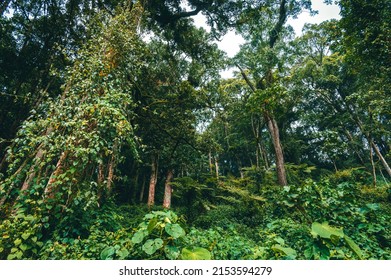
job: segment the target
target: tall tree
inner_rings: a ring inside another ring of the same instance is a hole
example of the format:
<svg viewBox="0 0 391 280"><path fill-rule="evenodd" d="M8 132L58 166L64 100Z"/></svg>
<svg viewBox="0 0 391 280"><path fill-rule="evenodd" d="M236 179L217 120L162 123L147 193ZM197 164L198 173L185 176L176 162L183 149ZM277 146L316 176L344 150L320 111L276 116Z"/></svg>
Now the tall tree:
<svg viewBox="0 0 391 280"><path fill-rule="evenodd" d="M279 51L281 51L281 42L287 39L287 30L284 26L288 17L297 15L304 8L310 8L310 1L287 1L283 0L269 5L258 4L254 3L255 7L252 7L243 13L243 20L244 24L240 25L238 29L247 41L237 57L237 66L254 95L262 92L265 97L263 101L258 105L262 108L262 113L270 134L273 144L278 181L280 185L287 185L284 156L280 136L280 128L276 119L275 113L269 103L271 99L278 100L277 96L281 94L279 89L277 73L282 67L284 62ZM258 12L265 10L266 13ZM245 70L249 69L250 73Z"/></svg>

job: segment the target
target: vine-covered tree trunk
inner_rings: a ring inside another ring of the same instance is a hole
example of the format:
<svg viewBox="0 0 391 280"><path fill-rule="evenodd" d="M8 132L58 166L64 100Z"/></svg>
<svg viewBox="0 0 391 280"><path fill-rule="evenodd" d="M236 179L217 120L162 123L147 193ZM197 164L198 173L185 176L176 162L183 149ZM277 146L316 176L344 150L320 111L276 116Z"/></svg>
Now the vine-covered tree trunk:
<svg viewBox="0 0 391 280"><path fill-rule="evenodd" d="M59 175L61 174L64 168L66 157L67 159L68 151L63 151L56 165L56 167L50 177L46 187L45 190L45 196L48 198L52 198L54 197L56 192L55 187L55 183L58 176Z"/></svg>
<svg viewBox="0 0 391 280"><path fill-rule="evenodd" d="M173 175L174 173L172 169L169 169L167 173L167 177L165 183L165 189L164 194L163 207L167 209L169 209L171 206L172 189L171 182L173 178Z"/></svg>
<svg viewBox="0 0 391 280"><path fill-rule="evenodd" d="M108 194L110 194L112 189L112 185L114 178L114 177L115 157L117 152L117 144L115 143L113 148L113 152L110 161L108 165L108 170L107 183L106 190Z"/></svg>

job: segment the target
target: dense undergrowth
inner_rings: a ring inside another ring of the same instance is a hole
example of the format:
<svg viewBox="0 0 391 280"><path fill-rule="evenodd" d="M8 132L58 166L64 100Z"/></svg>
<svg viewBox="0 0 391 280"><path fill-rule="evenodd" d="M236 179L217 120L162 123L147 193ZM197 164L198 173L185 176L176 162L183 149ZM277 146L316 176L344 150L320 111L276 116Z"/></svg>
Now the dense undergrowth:
<svg viewBox="0 0 391 280"><path fill-rule="evenodd" d="M362 170L351 169L324 177L316 181L308 179L299 184L282 187L258 183L253 172L241 179L221 177L219 181L211 178L198 181L188 178L176 180L176 195L186 199L170 211L157 208L150 210L144 206L130 205L118 205L113 201L108 201L102 207L86 205L81 201L72 207L57 213L45 206L41 200L26 200L12 219L3 219L0 225L0 259L7 259L276 259L391 259L390 245L391 235L389 224L390 218L390 189L386 182L375 188L366 184L367 178Z"/></svg>

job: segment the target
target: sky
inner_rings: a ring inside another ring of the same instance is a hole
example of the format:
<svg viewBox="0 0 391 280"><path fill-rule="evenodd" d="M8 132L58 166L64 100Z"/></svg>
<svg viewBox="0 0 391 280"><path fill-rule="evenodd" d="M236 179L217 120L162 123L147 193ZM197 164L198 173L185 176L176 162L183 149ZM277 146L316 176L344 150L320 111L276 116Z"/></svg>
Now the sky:
<svg viewBox="0 0 391 280"><path fill-rule="evenodd" d="M303 27L305 23L320 23L326 20L333 19L340 19L339 12L340 10L338 5L327 5L323 3L323 0L312 0L312 8L318 11L318 14L314 16L310 16L309 12L305 11L299 15L297 19L288 19L288 23L294 28L296 35L300 35ZM242 37L237 35L232 30L225 35L221 41L217 42L219 48L225 51L229 57L233 57L240 49L240 44L245 43ZM200 14L192 18L197 26L202 26L207 30L211 29L206 25L204 16ZM232 77L232 70L228 70L221 73L223 78L228 78Z"/></svg>

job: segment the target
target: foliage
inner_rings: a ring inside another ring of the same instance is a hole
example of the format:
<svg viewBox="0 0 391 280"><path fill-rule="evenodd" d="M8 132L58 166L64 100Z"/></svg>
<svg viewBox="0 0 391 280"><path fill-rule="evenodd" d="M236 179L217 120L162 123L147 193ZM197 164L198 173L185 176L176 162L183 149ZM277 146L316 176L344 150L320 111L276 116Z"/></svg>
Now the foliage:
<svg viewBox="0 0 391 280"><path fill-rule="evenodd" d="M254 241L241 235L232 224L224 229L220 227L212 227L206 230L192 228L186 236L184 243L192 247L201 247L209 250L211 255L212 259L219 260L230 259L228 260L246 259L250 259L253 253L253 249L256 244Z"/></svg>
<svg viewBox="0 0 391 280"><path fill-rule="evenodd" d="M40 215L25 215L23 211L18 211L18 213L11 219L3 221L0 225L0 232L1 236L0 243L0 258L9 260L16 259L20 260L23 259L37 259L39 253L42 249L43 244L42 240L44 227L48 227L47 220Z"/></svg>
<svg viewBox="0 0 391 280"><path fill-rule="evenodd" d="M131 240L140 257L159 259L177 259L180 254L181 240L186 234L181 225L182 221L174 212L170 211L165 212L161 211L153 211L150 213L146 214L142 222L138 227Z"/></svg>
<svg viewBox="0 0 391 280"><path fill-rule="evenodd" d="M29 1L1 1L0 13L0 259L203 259L391 259L390 202L390 81L389 52L391 12L389 1L338 0L342 19L304 25L302 36L296 36L287 21L305 10L314 13L308 0L286 1L155 0L145 1L104 0L33 0ZM244 41L235 57L228 59L214 41L231 29L241 35ZM200 13L206 17L210 32L195 25L192 17ZM229 79L221 79L220 72L229 66L238 71ZM155 205L163 201L164 210Z"/></svg>

